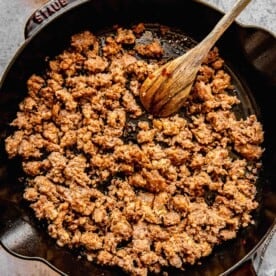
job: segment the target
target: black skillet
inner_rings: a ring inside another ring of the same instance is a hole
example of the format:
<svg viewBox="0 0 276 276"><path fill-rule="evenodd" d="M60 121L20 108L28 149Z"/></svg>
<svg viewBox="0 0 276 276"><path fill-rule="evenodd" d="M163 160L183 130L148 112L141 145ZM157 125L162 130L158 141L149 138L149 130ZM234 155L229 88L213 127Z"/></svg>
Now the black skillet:
<svg viewBox="0 0 276 276"><path fill-rule="evenodd" d="M78 275L123 275L119 269L100 267L79 257L81 253L56 246L54 241L47 235L45 223L36 220L27 203L22 198L24 177L18 160L8 160L4 148L4 140L10 132L9 123L15 116L18 104L26 94L26 81L32 73L42 73L46 66L45 57L52 57L60 53L68 44L71 35L86 29L98 34L111 30L114 23L127 27L140 22L146 22L152 33L160 38L166 49L166 57L170 59L193 46L196 41L200 41L213 27L223 14L218 11L197 1L165 0L53 0L34 13L27 23L25 30L26 42L22 45L6 70L0 84L0 203L0 240L3 247L13 254L26 260L40 260L61 274ZM265 136L263 166L258 182L258 199L260 206L254 214L256 224L240 231L237 238L217 247L210 256L202 260L202 264L188 267L186 271L168 270L170 275L247 275L244 273L254 273L251 263L261 243L272 233L276 215L276 195L275 191L276 173L276 135L274 122L276 102L276 37L264 30L253 27L245 27L234 23L217 43L222 57L226 60L227 68L235 83L236 91L242 102L241 106L237 111L241 117L255 113L264 125ZM173 30L162 37L158 30L159 24L170 26ZM245 269L242 273L240 269Z"/></svg>

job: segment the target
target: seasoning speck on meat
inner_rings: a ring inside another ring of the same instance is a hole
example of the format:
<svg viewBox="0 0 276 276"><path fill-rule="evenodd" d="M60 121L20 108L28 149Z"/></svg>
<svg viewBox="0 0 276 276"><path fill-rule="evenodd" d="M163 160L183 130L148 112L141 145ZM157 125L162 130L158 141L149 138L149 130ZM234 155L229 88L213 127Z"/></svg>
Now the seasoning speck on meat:
<svg viewBox="0 0 276 276"><path fill-rule="evenodd" d="M73 35L70 46L49 62L49 68L43 76L32 75L27 82L28 94L20 104L17 116L10 124L16 130L4 141L9 158L21 157L23 171L28 175L24 195L38 219L47 220L49 235L56 240L58 245L81 249L88 260L103 265L120 267L130 275L160 274L163 268L170 266L181 269L200 262L201 258L209 255L215 246L227 240L235 238L239 229L254 222L250 213L259 206L255 198L257 192L255 185L261 165L260 159L264 150L261 146L264 136L261 124L254 114L242 119L236 117L233 107L240 102L237 96L227 92L233 88L230 76L224 68L224 61L219 55L218 48L214 48L208 55L199 71L191 93L180 113L166 118L154 118L146 113L139 101L139 89L143 81L162 63L165 50L158 39L154 38L142 44L139 40L144 33L150 34L145 24L141 23L129 29L116 26L114 32L100 38L88 31ZM169 28L163 25L159 33L166 34Z"/></svg>

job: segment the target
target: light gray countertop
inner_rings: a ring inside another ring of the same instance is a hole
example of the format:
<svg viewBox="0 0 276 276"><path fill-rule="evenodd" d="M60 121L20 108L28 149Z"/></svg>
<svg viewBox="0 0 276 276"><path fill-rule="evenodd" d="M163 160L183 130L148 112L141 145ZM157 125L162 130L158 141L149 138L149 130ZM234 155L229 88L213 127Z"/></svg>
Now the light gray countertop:
<svg viewBox="0 0 276 276"><path fill-rule="evenodd" d="M47 0L0 0L0 73L1 76L9 62L16 52L24 40L24 27L27 20L30 15ZM251 2L238 18L237 21L243 24L257 26L265 29L276 35L276 0L252 0ZM260 266L258 270L258 276L276 276L276 234L273 235ZM8 255L4 253L0 246L0 275L21 275L26 276L30 274L24 272L24 270L29 271L25 266L29 266L25 263L20 271L13 271L10 262L14 263L18 262L14 258L8 259ZM223 11L227 11L232 7L236 0L203 0L201 1L207 3ZM257 269L259 265L259 260L254 264ZM47 273L43 275L50 275L51 273Z"/></svg>
<svg viewBox="0 0 276 276"><path fill-rule="evenodd" d="M0 38L1 36L0 45L0 76L1 76L7 65L10 60L24 40L23 32L25 23L34 10L41 6L44 3L48 0L0 0ZM251 2L241 14L238 18L238 21L243 24L259 26L268 30L276 35L276 0L252 0ZM203 0L201 1L207 3L223 11L227 11L232 7L235 0Z"/></svg>
<svg viewBox="0 0 276 276"><path fill-rule="evenodd" d="M237 21L243 24L248 25L254 25L265 29L275 34L276 36L276 0L252 0L241 14L238 16ZM236 0L202 0L201 2L209 3L211 5L216 7L220 10L224 11L228 11L234 4Z"/></svg>

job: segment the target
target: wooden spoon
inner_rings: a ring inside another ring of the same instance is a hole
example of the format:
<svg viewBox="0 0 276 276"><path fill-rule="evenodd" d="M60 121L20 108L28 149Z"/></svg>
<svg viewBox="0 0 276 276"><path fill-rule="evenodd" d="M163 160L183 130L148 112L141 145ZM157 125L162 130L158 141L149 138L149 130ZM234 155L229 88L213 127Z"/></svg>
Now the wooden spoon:
<svg viewBox="0 0 276 276"><path fill-rule="evenodd" d="M196 46L184 54L165 64L148 76L142 85L140 91L140 98L142 103L147 111L155 116L165 117L177 112L183 104L189 94L195 79L197 73L202 63L207 56L208 53L216 42L251 0L239 0L229 12L224 15L207 37Z"/></svg>

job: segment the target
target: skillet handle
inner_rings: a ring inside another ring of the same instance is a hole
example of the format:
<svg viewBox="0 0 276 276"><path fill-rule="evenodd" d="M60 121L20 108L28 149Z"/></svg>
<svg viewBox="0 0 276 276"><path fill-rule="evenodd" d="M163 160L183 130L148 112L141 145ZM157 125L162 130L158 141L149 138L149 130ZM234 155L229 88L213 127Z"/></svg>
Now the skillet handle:
<svg viewBox="0 0 276 276"><path fill-rule="evenodd" d="M57 17L63 13L85 1L79 0L50 0L44 5L40 8L35 11L29 18L26 23L24 33L25 39L29 38L30 37L38 30L43 26L47 24L48 22Z"/></svg>
<svg viewBox="0 0 276 276"><path fill-rule="evenodd" d="M241 27L239 31L240 41L241 45L240 45L244 52L244 55L251 65L266 78L266 81L274 86L276 85L276 36L266 30L256 27Z"/></svg>
<svg viewBox="0 0 276 276"><path fill-rule="evenodd" d="M229 274L229 276L241 276L239 275L248 276L257 276L257 274L254 268L252 260L251 259L245 262L236 269Z"/></svg>
<svg viewBox="0 0 276 276"><path fill-rule="evenodd" d="M222 276L241 276L239 275L246 276L254 276L263 275L263 269L267 270L268 263L264 264L263 264L268 257L271 258L274 256L273 248L273 241L275 244L276 230L276 220L275 218L272 224L272 225L263 238L255 248L249 254L246 261L239 265L233 270L232 269L230 273L222 274Z"/></svg>

